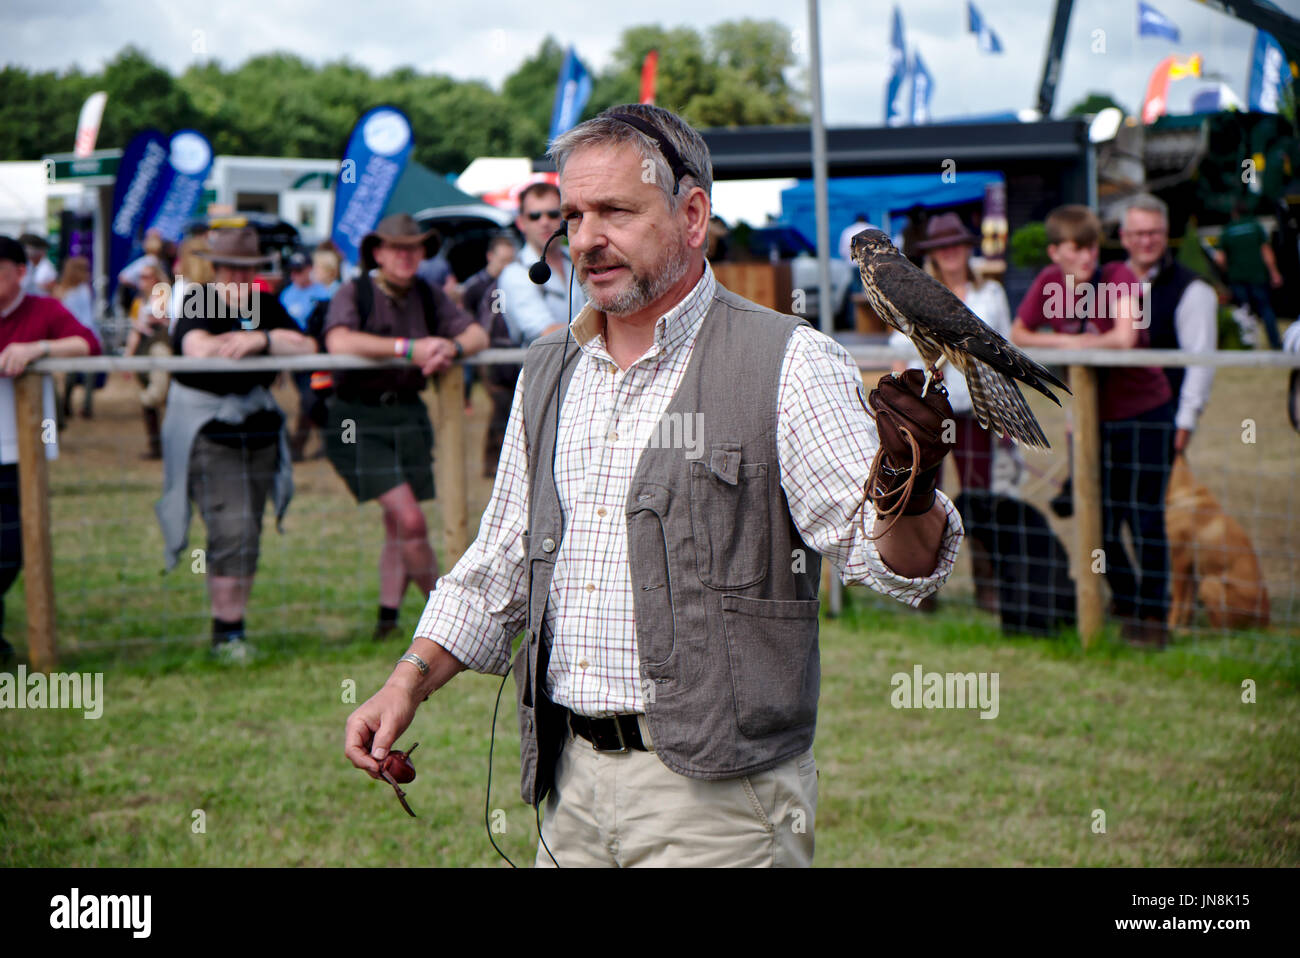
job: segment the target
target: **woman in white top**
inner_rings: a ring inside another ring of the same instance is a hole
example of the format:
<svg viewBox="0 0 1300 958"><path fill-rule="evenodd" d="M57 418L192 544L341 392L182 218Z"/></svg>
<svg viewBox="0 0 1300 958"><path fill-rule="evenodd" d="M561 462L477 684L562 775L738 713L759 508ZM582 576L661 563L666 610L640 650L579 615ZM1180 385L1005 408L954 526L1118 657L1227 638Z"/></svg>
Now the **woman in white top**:
<svg viewBox="0 0 1300 958"><path fill-rule="evenodd" d="M1001 284L992 280L979 281L970 266L969 257L978 238L968 231L956 213L944 213L929 220L925 242L917 244L917 249L925 252L923 268L952 292L980 319L1004 337L1010 338L1010 316L1008 300ZM962 489L990 489L992 477L993 435L980 427L973 415L973 408L964 377L950 365L946 365L942 372L950 403L956 416L956 445L953 455ZM906 336L896 330L889 339L891 347L914 349ZM919 355L909 366L920 369L922 365ZM901 362L895 364L895 371L900 372L907 367Z"/></svg>
<svg viewBox="0 0 1300 958"><path fill-rule="evenodd" d="M84 326L88 328L102 347L102 337L94 317L93 296L90 283L90 265L87 257L73 256L65 260L61 273L53 292L68 311ZM63 416L65 420L71 418L71 399L73 388L80 384L85 388L85 397L82 406L82 418L91 419L93 414L93 392L104 385L104 374L68 373L64 378L63 401Z"/></svg>

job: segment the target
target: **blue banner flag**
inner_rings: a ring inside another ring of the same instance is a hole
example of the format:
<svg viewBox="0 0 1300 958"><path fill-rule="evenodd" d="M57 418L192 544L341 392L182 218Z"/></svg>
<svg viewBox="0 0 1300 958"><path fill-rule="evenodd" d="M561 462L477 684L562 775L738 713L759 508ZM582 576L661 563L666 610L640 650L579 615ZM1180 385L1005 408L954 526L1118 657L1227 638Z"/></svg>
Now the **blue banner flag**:
<svg viewBox="0 0 1300 958"><path fill-rule="evenodd" d="M377 224L408 162L414 146L411 124L404 112L392 106L381 106L369 110L359 118L351 133L335 184L334 211L331 238L351 264L356 264L360 257L360 243Z"/></svg>
<svg viewBox="0 0 1300 958"><path fill-rule="evenodd" d="M914 51L911 72L910 122L915 125L928 123L931 118L930 103L933 86L932 77L922 61L918 51Z"/></svg>
<svg viewBox="0 0 1300 958"><path fill-rule="evenodd" d="M978 47L982 52L991 53L1001 53L1003 49L1000 40L996 34L983 18L973 3L968 1L968 31L976 34Z"/></svg>
<svg viewBox="0 0 1300 958"><path fill-rule="evenodd" d="M1177 43L1180 38L1180 32L1171 20L1151 5L1139 0L1138 7L1138 28L1139 36L1146 35L1163 37Z"/></svg>
<svg viewBox="0 0 1300 958"><path fill-rule="evenodd" d="M899 8L895 5L893 13L893 22L890 46L890 70L885 99L885 122L887 126L902 126L908 122L907 108L904 102L904 97L910 89L909 74L909 65L906 55L902 20Z"/></svg>
<svg viewBox="0 0 1300 958"><path fill-rule="evenodd" d="M574 49L569 47L559 75L549 136L553 139L575 126L592 92L592 79L586 67L577 56Z"/></svg>
<svg viewBox="0 0 1300 958"><path fill-rule="evenodd" d="M168 163L167 143L159 131L150 129L137 134L129 143L120 159L114 188L113 211L110 223L108 278L110 299L117 285L117 276L140 249L140 237L146 214L152 206Z"/></svg>
<svg viewBox="0 0 1300 958"><path fill-rule="evenodd" d="M155 197L146 220L146 230L156 230L168 241L176 242L182 239L185 226L193 214L202 196L203 186L212 167L213 151L208 139L196 130L182 130L172 136L168 148L168 161L164 168Z"/></svg>
<svg viewBox="0 0 1300 958"><path fill-rule="evenodd" d="M1289 78L1290 70L1282 47L1272 35L1262 30L1257 30L1249 75L1248 109L1254 112L1278 113L1283 97L1284 84Z"/></svg>

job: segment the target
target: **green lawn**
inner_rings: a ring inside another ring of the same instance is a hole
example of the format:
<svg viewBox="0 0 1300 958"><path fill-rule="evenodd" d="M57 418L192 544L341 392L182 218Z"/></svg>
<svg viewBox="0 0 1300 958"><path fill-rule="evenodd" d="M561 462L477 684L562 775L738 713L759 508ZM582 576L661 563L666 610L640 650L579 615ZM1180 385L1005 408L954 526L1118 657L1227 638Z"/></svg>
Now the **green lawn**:
<svg viewBox="0 0 1300 958"><path fill-rule="evenodd" d="M205 580L186 563L161 576L161 539L150 509L159 492L157 465L135 459L143 441L132 394L119 389L119 404L100 402L99 420L71 425L52 473L52 517L62 670L105 672L105 706L100 720L55 710L0 711L0 865L499 865L484 830L484 791L496 678L464 674L423 706L402 746L418 740L417 779L406 789L419 820L408 819L389 788L352 768L341 755L347 682L360 702L381 684L407 641L373 645L380 525L376 506L356 507L323 461L296 468L297 493L282 537L268 524L248 625L262 656L248 668L223 668L208 661ZM1164 654L1135 653L1109 638L1085 654L1071 636L1053 641L1004 638L992 618L971 609L967 585L954 577L936 615L922 615L853 588L846 614L822 627L823 682L816 755L821 772L816 857L819 865L1300 865L1300 655L1293 628L1294 584L1277 588L1278 625L1267 633L1183 633ZM920 664L925 671L999 673L998 718L983 721L975 710L895 710L890 677ZM518 745L511 679L501 706L490 809L505 812L500 845L520 864L533 860L534 811L518 799ZM9 594L7 633L21 648L25 628L21 581ZM487 501L486 483L471 484L472 521ZM403 626L413 627L422 602L411 593L403 610ZM1294 519L1275 530L1293 562ZM427 509L436 547L442 552L437 506ZM1294 494L1269 480L1280 510ZM1245 680L1254 682L1256 702L1241 701ZM469 434L473 449L481 440L481 414ZM203 547L202 526L195 521L193 548ZM203 812L204 832L194 832L195 810ZM1273 466L1283 475L1289 451Z"/></svg>
<svg viewBox="0 0 1300 958"><path fill-rule="evenodd" d="M926 617L864 601L822 629L823 689L816 753L821 773L816 845L819 865L1294 865L1300 862L1297 786L1300 781L1300 694L1277 669L1258 672L1256 704L1242 704L1239 682L1199 659L1161 658L1112 647L1085 656L1065 643L1004 639L963 611ZM496 865L483 825L489 732L498 679L464 674L424 705L401 745L418 740L416 781L406 788L419 820L407 818L390 789L350 767L341 754L345 682L355 682L359 700L382 683L398 647L304 641L284 644L258 664L235 670L209 664L200 652L109 671L102 719L49 710L5 712L0 754L0 865ZM999 672L999 715L983 721L974 710L894 710L889 676L917 664L927 671ZM504 811L505 831L497 841L516 862L530 862L536 842L532 809L518 799L518 745L509 681L498 726L491 808ZM1104 811L1106 832L1094 833L1095 809ZM205 832L193 832L194 810L203 811Z"/></svg>

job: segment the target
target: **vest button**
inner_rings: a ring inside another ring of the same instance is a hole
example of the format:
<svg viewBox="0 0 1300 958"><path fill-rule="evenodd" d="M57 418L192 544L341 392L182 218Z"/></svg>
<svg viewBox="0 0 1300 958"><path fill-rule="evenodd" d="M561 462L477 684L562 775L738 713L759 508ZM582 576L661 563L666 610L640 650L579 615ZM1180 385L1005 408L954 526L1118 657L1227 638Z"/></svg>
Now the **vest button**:
<svg viewBox="0 0 1300 958"><path fill-rule="evenodd" d="M553 552L556 546L555 542L552 538L548 537L542 541L542 548L544 552L549 553Z"/></svg>

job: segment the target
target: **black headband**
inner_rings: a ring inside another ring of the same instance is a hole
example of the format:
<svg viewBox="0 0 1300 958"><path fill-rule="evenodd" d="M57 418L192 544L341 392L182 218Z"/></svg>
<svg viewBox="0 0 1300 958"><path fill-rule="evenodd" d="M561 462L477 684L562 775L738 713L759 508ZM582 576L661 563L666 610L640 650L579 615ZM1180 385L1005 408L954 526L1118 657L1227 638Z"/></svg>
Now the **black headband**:
<svg viewBox="0 0 1300 958"><path fill-rule="evenodd" d="M626 123L653 139L657 144L661 154L668 163L674 176L673 196L678 194L682 176L690 175L699 180L699 175L682 161L680 156L669 140L658 127L644 118L628 113L606 113L605 117Z"/></svg>

